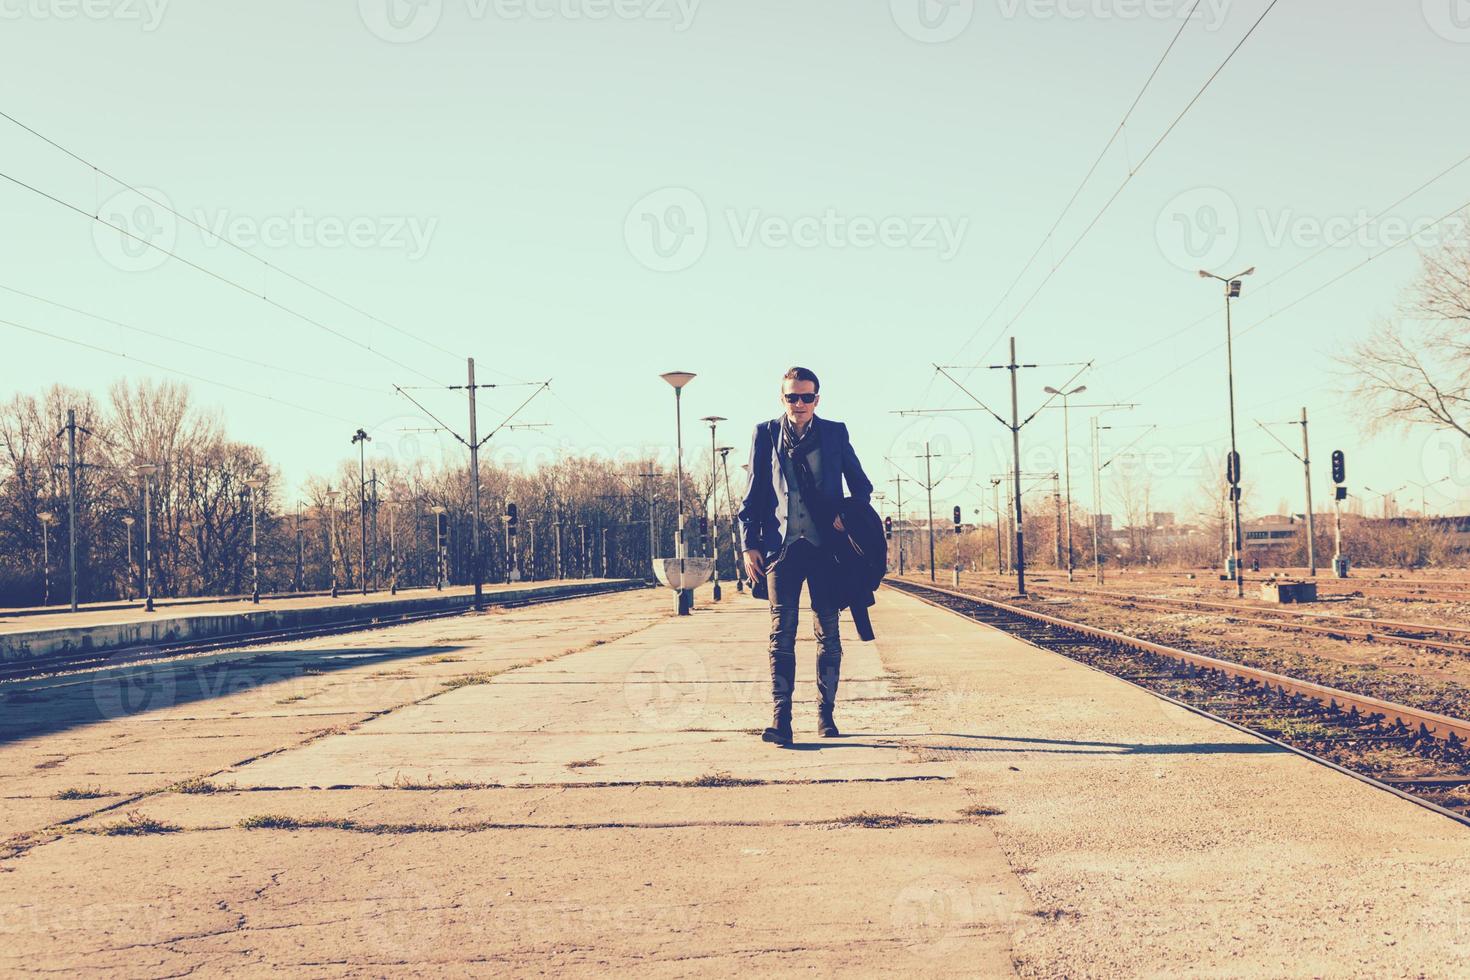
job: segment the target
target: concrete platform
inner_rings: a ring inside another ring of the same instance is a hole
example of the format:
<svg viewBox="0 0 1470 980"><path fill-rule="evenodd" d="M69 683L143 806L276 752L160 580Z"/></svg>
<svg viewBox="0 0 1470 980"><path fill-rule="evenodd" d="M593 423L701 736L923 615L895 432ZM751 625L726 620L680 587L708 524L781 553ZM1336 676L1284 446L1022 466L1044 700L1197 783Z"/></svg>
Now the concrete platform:
<svg viewBox="0 0 1470 980"><path fill-rule="evenodd" d="M107 652L192 640L205 640L278 630L366 621L381 616L468 608L472 603L473 587L460 586L443 590L427 589L403 590L395 594L386 590L367 593L343 592L336 598L322 594L264 598L257 604L244 599L227 601L188 599L158 604L152 613L140 603L84 607L73 613L65 609L0 610L0 662L79 652ZM486 604L497 604L515 598L595 589L601 585L625 580L575 579L486 585L483 590Z"/></svg>
<svg viewBox="0 0 1470 980"><path fill-rule="evenodd" d="M294 975L567 974L887 973L993 975L1458 975L1470 970L1470 832L1425 810L1153 698L1133 687L887 590L875 610L876 644L847 640L838 741L813 737L812 642L801 641L797 749L781 751L754 736L767 719L763 605L739 596L675 619L661 590L575 600L65 680L8 686L0 720L0 970L142 975L275 971Z"/></svg>

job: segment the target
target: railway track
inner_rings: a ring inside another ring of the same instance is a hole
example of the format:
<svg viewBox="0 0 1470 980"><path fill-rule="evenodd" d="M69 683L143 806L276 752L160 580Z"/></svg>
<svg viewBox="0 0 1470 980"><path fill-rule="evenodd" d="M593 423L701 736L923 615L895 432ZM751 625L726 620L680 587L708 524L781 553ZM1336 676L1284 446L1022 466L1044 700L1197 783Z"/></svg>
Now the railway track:
<svg viewBox="0 0 1470 980"><path fill-rule="evenodd" d="M0 666L0 682L27 680L60 674L181 658L236 648L343 634L431 620L464 616L474 611L467 605L447 609L413 612L392 612L390 607L367 618L346 622L252 632L223 637L188 640L106 652L74 651L48 656L29 658ZM502 599L495 593L486 593L486 608L518 608L643 588L646 584L635 579L591 584L574 592L516 598L513 593Z"/></svg>
<svg viewBox="0 0 1470 980"><path fill-rule="evenodd" d="M1470 825L1470 721L1464 721L1067 620L981 596L890 578L886 584L931 604L985 624L1139 686L1155 694Z"/></svg>
<svg viewBox="0 0 1470 980"><path fill-rule="evenodd" d="M1268 608L1232 602L1168 596L1141 596L1042 580L1032 591L1040 598L1047 593L1093 599L1125 607L1166 611L1193 610L1220 613L1227 622L1252 625L1292 632L1308 632L1340 639L1391 643L1464 656L1470 654L1470 627L1318 613L1290 608ZM1010 581L980 578L980 582L990 587L1011 588ZM1429 638L1435 635L1458 637L1459 641Z"/></svg>
<svg viewBox="0 0 1470 980"><path fill-rule="evenodd" d="M1320 575L1316 580L1321 595L1328 597L1347 597L1360 595L1366 598L1389 598L1410 601L1444 601L1470 603L1470 583L1452 580L1420 582L1364 577L1341 579ZM1191 581L1202 587L1217 584L1214 569L1196 572L1175 572L1157 571L1141 574L1113 572L1113 580L1134 586L1157 585L1164 587L1172 581L1194 577ZM1246 577L1247 588L1272 579L1269 574L1247 572ZM1279 577L1291 579L1306 578L1305 573L1285 572ZM1222 594L1233 587L1228 581L1218 583ZM1045 575L1037 575L1035 581L1048 581Z"/></svg>

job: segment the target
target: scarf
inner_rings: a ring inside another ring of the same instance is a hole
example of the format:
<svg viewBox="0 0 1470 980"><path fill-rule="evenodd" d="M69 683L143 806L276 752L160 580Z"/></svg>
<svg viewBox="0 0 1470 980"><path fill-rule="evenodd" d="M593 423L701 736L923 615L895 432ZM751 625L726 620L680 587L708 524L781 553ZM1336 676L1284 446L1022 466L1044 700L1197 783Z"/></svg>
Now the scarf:
<svg viewBox="0 0 1470 980"><path fill-rule="evenodd" d="M805 430L798 436L794 426L788 416L782 415L781 422L780 441L779 450L786 458L794 460L798 452L804 453L816 447L817 443L812 434L817 422L815 416L808 424Z"/></svg>

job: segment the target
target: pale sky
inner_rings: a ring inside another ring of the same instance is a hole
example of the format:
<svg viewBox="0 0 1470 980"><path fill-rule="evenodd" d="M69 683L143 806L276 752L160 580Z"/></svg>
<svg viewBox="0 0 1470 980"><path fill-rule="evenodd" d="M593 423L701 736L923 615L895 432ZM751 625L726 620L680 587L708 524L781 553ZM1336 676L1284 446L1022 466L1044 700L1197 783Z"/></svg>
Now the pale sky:
<svg viewBox="0 0 1470 980"><path fill-rule="evenodd" d="M673 405L660 371L698 372L685 397L686 460L709 443L700 415L727 416L719 439L745 452L751 425L776 413L777 378L798 362L823 377L822 415L845 421L875 483L893 476L886 455L921 477L924 438L946 455L935 507L978 505L986 478L1008 466L1009 433L982 413L903 418L896 411L970 405L931 365L999 363L1013 334L1023 362L1022 414L1090 359L1079 404L1138 402L1107 436L1113 451L1148 433L1155 510L1194 508L1202 451L1218 451L1226 435L1221 286L1193 275L1202 263L1223 274L1258 267L1235 308L1239 440L1257 506L1300 509L1301 467L1255 426L1311 411L1318 509L1328 502L1327 452L1345 448L1354 489L1453 478L1427 492L1432 510L1467 506L1470 478L1457 447L1425 432L1367 438L1329 357L1389 313L1419 266L1415 243L1396 249L1309 297L1405 234L1470 202L1470 163L1452 171L1338 247L1316 251L1470 154L1460 120L1470 70L1470 23L1457 0L1282 0L1130 181L1123 183L1269 4L1269 0L1202 0L1136 111L1037 260L1007 294L1164 52L1194 0L881 0L795 4L761 0L353 0L227 4L179 0L0 0L0 110L237 243L238 251L155 208L2 118L0 171L81 209L82 214L0 179L0 318L278 398L289 406L196 380L198 401L221 410L232 436L264 446L292 484L347 457L358 424L376 433L375 453L439 453L435 437L400 431L429 423L390 386L463 383L463 355L476 356L482 381L555 379L520 418L551 427L503 433L495 445L530 459L560 449L634 455L673 443ZM163 370L1 324L0 392L35 391L56 380L101 393L117 377L169 377ZM1061 413L1047 413L1023 431L1026 470L1056 468ZM88 318L9 291L16 290L300 374L253 366ZM1087 408L1073 409L1074 495L1088 505ZM980 399L1009 414L1005 371L957 372ZM492 426L530 390L513 387L484 394L481 427ZM438 416L463 424L462 392L414 392ZM206 269L154 254L97 224L96 213ZM286 278L250 255L348 301L366 316ZM1465 233L1450 223L1423 238Z"/></svg>

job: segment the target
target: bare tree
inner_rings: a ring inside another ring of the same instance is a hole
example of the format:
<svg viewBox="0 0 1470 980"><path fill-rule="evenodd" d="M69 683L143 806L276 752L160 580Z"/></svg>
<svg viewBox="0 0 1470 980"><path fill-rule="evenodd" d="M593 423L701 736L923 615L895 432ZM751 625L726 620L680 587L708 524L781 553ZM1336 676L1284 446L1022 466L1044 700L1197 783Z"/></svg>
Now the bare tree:
<svg viewBox="0 0 1470 980"><path fill-rule="evenodd" d="M1458 242L1426 256L1419 277L1410 288L1395 319L1380 323L1368 337L1356 344L1338 359L1355 380L1354 396L1377 409L1370 417L1370 429L1419 425L1456 431L1470 440L1470 328L1470 243Z"/></svg>

